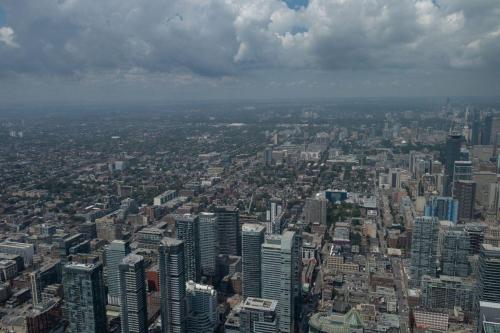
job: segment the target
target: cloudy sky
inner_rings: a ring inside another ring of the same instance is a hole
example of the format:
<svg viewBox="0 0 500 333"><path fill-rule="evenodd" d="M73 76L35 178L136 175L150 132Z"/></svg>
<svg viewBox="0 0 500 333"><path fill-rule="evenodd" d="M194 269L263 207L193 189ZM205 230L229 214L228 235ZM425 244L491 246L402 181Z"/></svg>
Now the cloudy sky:
<svg viewBox="0 0 500 333"><path fill-rule="evenodd" d="M7 103L49 101L116 101L225 98L263 98L361 96L500 96L500 0L162 0L0 0L0 99Z"/></svg>

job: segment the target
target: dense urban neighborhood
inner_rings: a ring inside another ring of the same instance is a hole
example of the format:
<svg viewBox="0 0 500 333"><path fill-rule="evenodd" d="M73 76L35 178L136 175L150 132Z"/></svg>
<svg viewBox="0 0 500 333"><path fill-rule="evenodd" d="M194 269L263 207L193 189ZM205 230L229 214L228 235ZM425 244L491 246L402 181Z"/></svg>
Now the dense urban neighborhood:
<svg viewBox="0 0 500 333"><path fill-rule="evenodd" d="M62 106L1 110L0 121L0 332L54 333L59 332L271 333L418 332L500 332L500 104L488 101L435 99L349 99L291 102L208 102L137 106Z"/></svg>

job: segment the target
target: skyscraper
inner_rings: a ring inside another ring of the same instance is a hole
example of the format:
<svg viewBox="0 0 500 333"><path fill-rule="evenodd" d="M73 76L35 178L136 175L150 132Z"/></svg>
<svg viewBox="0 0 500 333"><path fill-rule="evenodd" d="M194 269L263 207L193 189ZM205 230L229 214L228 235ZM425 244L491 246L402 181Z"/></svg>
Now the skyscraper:
<svg viewBox="0 0 500 333"><path fill-rule="evenodd" d="M495 158L495 160L498 156L498 150L500 147L500 132L497 132L495 136L495 140L493 145L492 154L492 158Z"/></svg>
<svg viewBox="0 0 500 333"><path fill-rule="evenodd" d="M437 217L416 217L413 224L412 231L411 257L410 274L412 282L415 286L419 286L421 278L424 275L436 276L437 264L437 254L439 230L439 223Z"/></svg>
<svg viewBox="0 0 500 333"><path fill-rule="evenodd" d="M153 250L157 249L159 241L164 237L164 231L154 227L147 227L142 229L136 233L136 239L138 247L146 249L150 249Z"/></svg>
<svg viewBox="0 0 500 333"><path fill-rule="evenodd" d="M266 212L266 234L281 234L284 220L284 215L282 203L280 199L275 198L270 201L268 205L269 209Z"/></svg>
<svg viewBox="0 0 500 333"><path fill-rule="evenodd" d="M495 184L490 184L490 190L488 200L489 198L489 205L488 203L489 212L494 215L496 219L499 219L500 215L500 183L493 183ZM500 173L500 169L496 172Z"/></svg>
<svg viewBox="0 0 500 333"><path fill-rule="evenodd" d="M495 247L488 244L482 244L479 259L479 279L478 283L479 289L478 296L480 301L500 303L500 247Z"/></svg>
<svg viewBox="0 0 500 333"><path fill-rule="evenodd" d="M271 199L271 200L268 206L269 206L269 210L266 213L267 216L268 214L267 220L271 221L275 221L273 220L282 213L282 208L283 208L281 199L275 198L273 199Z"/></svg>
<svg viewBox="0 0 500 333"><path fill-rule="evenodd" d="M129 254L123 260L119 267L119 277L121 296L121 333L148 333L148 320L147 309L144 259L141 255Z"/></svg>
<svg viewBox="0 0 500 333"><path fill-rule="evenodd" d="M217 232L217 219L214 213L201 213L199 216L199 237L200 259L200 264L203 275L215 277L216 273L216 260L218 255Z"/></svg>
<svg viewBox="0 0 500 333"><path fill-rule="evenodd" d="M30 282L32 298L33 305L37 305L42 303L42 292L44 288L51 284L60 283L62 278L61 273L62 267L60 259L55 261L50 261L41 266L40 268L30 273Z"/></svg>
<svg viewBox="0 0 500 333"><path fill-rule="evenodd" d="M219 206L214 210L217 217L217 227L219 250L219 254L228 255L234 255L238 256L241 255L241 238L239 216L239 211L237 207L227 206Z"/></svg>
<svg viewBox="0 0 500 333"><path fill-rule="evenodd" d="M427 202L425 209L425 216L437 217L440 220L447 220L455 222L453 223L458 223L458 200L454 199L450 197L441 197L431 196Z"/></svg>
<svg viewBox="0 0 500 333"><path fill-rule="evenodd" d="M389 177L390 185L393 190L399 190L401 187L401 171L398 169L392 169L392 167L389 171Z"/></svg>
<svg viewBox="0 0 500 333"><path fill-rule="evenodd" d="M240 316L240 333L270 333L279 332L278 325L278 316L277 311L278 303L276 300L256 298L249 297L245 299L241 307Z"/></svg>
<svg viewBox="0 0 500 333"><path fill-rule="evenodd" d="M200 264L200 251L199 220L198 216L189 214L175 215L176 235L177 239L184 241L185 265L185 275L187 280L191 280L197 282L199 281L201 271Z"/></svg>
<svg viewBox="0 0 500 333"><path fill-rule="evenodd" d="M115 240L108 245L105 250L106 278L108 289L108 304L119 306L121 298L120 293L119 266L124 258L131 252L129 244L127 241L119 240Z"/></svg>
<svg viewBox="0 0 500 333"><path fill-rule="evenodd" d="M454 309L454 307L460 307L463 311L472 312L476 310L476 301L475 303L476 291L474 281L467 280L462 278L449 276L444 275L438 278L434 278L427 275L422 276L420 305L428 309Z"/></svg>
<svg viewBox="0 0 500 333"><path fill-rule="evenodd" d="M261 293L261 247L264 241L265 227L259 224L244 224L242 228L242 265L243 285L243 289L242 293L244 298L251 297L260 297Z"/></svg>
<svg viewBox="0 0 500 333"><path fill-rule="evenodd" d="M452 230L446 230L443 235L441 249L441 270L444 275L464 277L468 276L470 270L468 257L470 252L470 237L466 231Z"/></svg>
<svg viewBox="0 0 500 333"><path fill-rule="evenodd" d="M472 163L471 161L455 161L454 166L453 176L452 191L452 196L455 196L455 191L456 183L461 180L473 180L473 176Z"/></svg>
<svg viewBox="0 0 500 333"><path fill-rule="evenodd" d="M455 185L455 192L456 198L459 202L458 217L459 221L469 221L473 218L474 214L474 210L476 193L476 183L471 180L458 180Z"/></svg>
<svg viewBox="0 0 500 333"><path fill-rule="evenodd" d="M492 114L488 115L484 118L482 130L481 135L481 145L489 145L493 142L491 142L492 130L492 125L493 119Z"/></svg>
<svg viewBox="0 0 500 333"><path fill-rule="evenodd" d="M495 303L491 302L481 301L479 304L479 315L478 325L477 333L492 333L500 331L500 303Z"/></svg>
<svg viewBox="0 0 500 333"><path fill-rule="evenodd" d="M261 293L262 298L271 299L278 301L279 325L281 332L294 332L294 323L296 312L296 305L299 300L300 288L300 251L301 239L300 235L293 231L286 231L281 235L272 235L266 236L262 249Z"/></svg>
<svg viewBox="0 0 500 333"><path fill-rule="evenodd" d="M266 147L263 153L263 157L264 163L267 167L268 166L272 164L272 153L273 151L272 147L268 147L270 146Z"/></svg>
<svg viewBox="0 0 500 333"><path fill-rule="evenodd" d="M464 229L467 233L469 237L470 241L470 254L480 254L481 244L484 242L486 225L477 223L467 223L469 224L465 224Z"/></svg>
<svg viewBox="0 0 500 333"><path fill-rule="evenodd" d="M188 333L206 333L213 332L216 328L218 323L217 296L217 292L211 285L198 284L190 280L186 285L186 291L187 309L189 314L187 324L187 329Z"/></svg>
<svg viewBox="0 0 500 333"><path fill-rule="evenodd" d="M326 225L326 217L328 201L320 196L318 196L311 198L307 198L304 209L305 211L305 223L311 224L317 222L321 224Z"/></svg>
<svg viewBox="0 0 500 333"><path fill-rule="evenodd" d="M500 131L500 117L497 115L496 115L492 117L491 124L490 139L490 143L491 145L495 145L496 143L497 133L499 133Z"/></svg>
<svg viewBox="0 0 500 333"><path fill-rule="evenodd" d="M159 262L161 305L161 320L163 333L186 333L186 318L187 314L186 307L186 286L184 257L184 242L173 238L165 238L160 242L159 251Z"/></svg>
<svg viewBox="0 0 500 333"><path fill-rule="evenodd" d="M63 273L64 301L65 300L64 310L65 316L69 324L68 328L69 332L88 333L96 333L107 332L106 305L104 285L102 273L102 263L92 264L68 263L64 266Z"/></svg>
<svg viewBox="0 0 500 333"><path fill-rule="evenodd" d="M444 187L444 196L451 196L453 179L454 165L455 161L460 160L460 150L462 142L462 135L456 132L452 132L448 137L446 141L445 164L445 175L446 175Z"/></svg>
<svg viewBox="0 0 500 333"><path fill-rule="evenodd" d="M471 141L472 145L477 145L480 143L481 125L481 115L479 110L476 109L472 111L472 115L471 134Z"/></svg>

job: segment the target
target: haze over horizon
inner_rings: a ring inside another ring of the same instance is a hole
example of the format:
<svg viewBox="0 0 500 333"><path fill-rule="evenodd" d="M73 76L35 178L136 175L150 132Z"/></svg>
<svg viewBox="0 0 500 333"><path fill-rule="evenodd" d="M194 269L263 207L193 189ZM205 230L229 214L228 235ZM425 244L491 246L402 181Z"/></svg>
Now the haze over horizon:
<svg viewBox="0 0 500 333"><path fill-rule="evenodd" d="M0 99L6 104L50 102L125 102L155 100L252 99L412 96L500 96L500 2L495 0L371 0L359 1L337 0L209 0L205 1L187 0L160 1L118 0L87 1L77 0L0 1Z"/></svg>

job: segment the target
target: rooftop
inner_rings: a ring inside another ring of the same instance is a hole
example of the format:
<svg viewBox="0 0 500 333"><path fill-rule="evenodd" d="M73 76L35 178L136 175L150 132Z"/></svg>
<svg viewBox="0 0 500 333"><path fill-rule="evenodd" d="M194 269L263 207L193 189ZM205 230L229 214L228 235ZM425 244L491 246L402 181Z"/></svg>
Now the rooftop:
<svg viewBox="0 0 500 333"><path fill-rule="evenodd" d="M210 285L200 284L190 280L186 284L186 291L189 292L201 292L206 293L212 295L216 295L216 292L213 286Z"/></svg>
<svg viewBox="0 0 500 333"><path fill-rule="evenodd" d="M74 262L71 262L67 264L66 263L65 268L68 269L85 271L90 271L100 265L100 263L94 264L90 264Z"/></svg>
<svg viewBox="0 0 500 333"><path fill-rule="evenodd" d="M490 308L499 309L500 311L500 303L489 302L485 301L480 301L480 307Z"/></svg>
<svg viewBox="0 0 500 333"><path fill-rule="evenodd" d="M215 214L213 213L207 212L204 212L200 213L200 216L209 217L215 217Z"/></svg>
<svg viewBox="0 0 500 333"><path fill-rule="evenodd" d="M242 226L242 231L245 232L257 232L255 233L262 232L264 229L265 231L265 226L260 224L252 223L247 223Z"/></svg>
<svg viewBox="0 0 500 333"><path fill-rule="evenodd" d="M133 254L129 254L123 259L122 263L128 265L133 265L138 263L144 259L141 255Z"/></svg>
<svg viewBox="0 0 500 333"><path fill-rule="evenodd" d="M244 308L260 310L267 311L275 311L277 305L277 301L269 299L266 299L249 297L244 301L243 308Z"/></svg>
<svg viewBox="0 0 500 333"><path fill-rule="evenodd" d="M485 249L483 250L490 251L496 251L500 252L500 247L496 247L490 244L483 243L482 246Z"/></svg>
<svg viewBox="0 0 500 333"><path fill-rule="evenodd" d="M176 221L192 221L197 218L197 215L191 214L175 214L174 217Z"/></svg>
<svg viewBox="0 0 500 333"><path fill-rule="evenodd" d="M18 242L6 241L2 243L0 243L0 246L5 247L19 248L26 249L33 248L33 245L31 244Z"/></svg>
<svg viewBox="0 0 500 333"><path fill-rule="evenodd" d="M161 240L161 244L169 246L177 246L183 243L183 242L184 241L180 240L174 238L166 237Z"/></svg>

